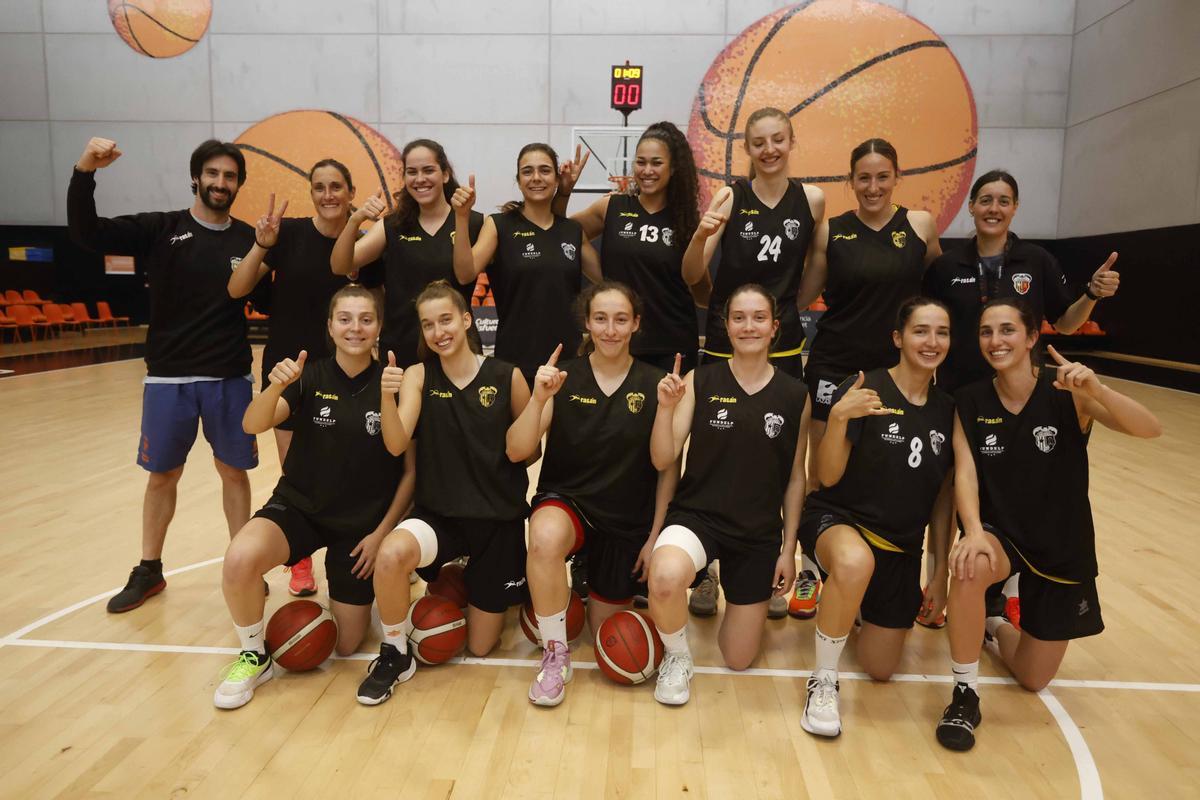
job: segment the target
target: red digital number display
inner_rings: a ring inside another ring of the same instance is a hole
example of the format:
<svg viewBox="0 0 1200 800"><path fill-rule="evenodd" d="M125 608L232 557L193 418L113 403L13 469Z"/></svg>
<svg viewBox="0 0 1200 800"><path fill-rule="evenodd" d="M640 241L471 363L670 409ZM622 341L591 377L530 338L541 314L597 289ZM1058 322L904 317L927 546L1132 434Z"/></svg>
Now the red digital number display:
<svg viewBox="0 0 1200 800"><path fill-rule="evenodd" d="M642 108L642 91L643 67L626 64L613 66L611 72L612 81L610 102L611 108L627 113Z"/></svg>

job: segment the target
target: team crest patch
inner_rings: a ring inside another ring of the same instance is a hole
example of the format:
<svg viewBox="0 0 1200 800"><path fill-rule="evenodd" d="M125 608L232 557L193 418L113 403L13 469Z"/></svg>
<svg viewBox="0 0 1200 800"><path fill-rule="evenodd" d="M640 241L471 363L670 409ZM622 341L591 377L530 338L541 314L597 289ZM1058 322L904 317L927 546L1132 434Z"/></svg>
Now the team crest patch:
<svg viewBox="0 0 1200 800"><path fill-rule="evenodd" d="M668 246L672 246L674 233L672 228L661 228L661 235L664 245Z"/></svg>
<svg viewBox="0 0 1200 800"><path fill-rule="evenodd" d="M898 249L903 249L906 245L906 240L907 238L906 231L894 231L891 235L893 245Z"/></svg>
<svg viewBox="0 0 1200 800"><path fill-rule="evenodd" d="M764 429L767 436L772 439L777 438L782 430L784 422L783 416L769 412L764 415Z"/></svg>
<svg viewBox="0 0 1200 800"><path fill-rule="evenodd" d="M242 257L230 257L230 265L231 271L235 271L242 261Z"/></svg>
<svg viewBox="0 0 1200 800"><path fill-rule="evenodd" d="M368 434L372 436L378 435L381 430L381 416L380 412L372 411L368 411L365 415L365 427Z"/></svg>
<svg viewBox="0 0 1200 800"><path fill-rule="evenodd" d="M576 246L569 243L562 243L562 248L564 256L569 260L574 261L576 256Z"/></svg>
<svg viewBox="0 0 1200 800"><path fill-rule="evenodd" d="M645 399L645 394L638 392L631 392L626 395L627 406L630 413L637 414L642 410Z"/></svg>
<svg viewBox="0 0 1200 800"><path fill-rule="evenodd" d="M929 436L931 447L935 456L940 455L946 436L935 430L929 430Z"/></svg>
<svg viewBox="0 0 1200 800"><path fill-rule="evenodd" d="M1027 273L1013 273L1012 280L1014 289L1018 294L1023 295L1027 294L1030 288L1032 280L1032 276Z"/></svg>
<svg viewBox="0 0 1200 800"><path fill-rule="evenodd" d="M1033 435L1035 439L1035 443L1039 450L1044 453L1050 453L1054 448L1056 444L1057 428L1050 426L1039 426L1034 428Z"/></svg>
<svg viewBox="0 0 1200 800"><path fill-rule="evenodd" d="M800 224L798 220L790 218L784 220L784 226L785 234L788 239L793 241L798 238L800 230Z"/></svg>
<svg viewBox="0 0 1200 800"><path fill-rule="evenodd" d="M834 392L838 386L832 382L823 379L819 379L815 398L816 402L825 405L831 405Z"/></svg>
<svg viewBox="0 0 1200 800"><path fill-rule="evenodd" d="M482 407L487 408L491 407L495 400L497 393L497 388L494 386L483 386L478 390L480 403Z"/></svg>

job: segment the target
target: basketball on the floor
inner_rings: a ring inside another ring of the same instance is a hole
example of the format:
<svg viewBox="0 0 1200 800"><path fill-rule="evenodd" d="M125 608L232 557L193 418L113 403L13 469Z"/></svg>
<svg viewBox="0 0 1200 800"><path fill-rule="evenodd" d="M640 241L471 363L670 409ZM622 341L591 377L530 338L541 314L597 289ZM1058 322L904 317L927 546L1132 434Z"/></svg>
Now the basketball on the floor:
<svg viewBox="0 0 1200 800"><path fill-rule="evenodd" d="M654 675L663 657L663 644L652 622L641 613L630 610L622 610L605 620L597 631L595 648L599 669L607 677L618 684L631 685L642 683Z"/></svg>
<svg viewBox="0 0 1200 800"><path fill-rule="evenodd" d="M468 604L468 594L465 576L465 568L460 564L452 562L444 565L435 580L430 582L427 587L427 594L439 596L451 601L457 608L464 609Z"/></svg>
<svg viewBox="0 0 1200 800"><path fill-rule="evenodd" d="M329 610L313 600L295 600L284 605L272 615L266 627L265 639L268 650L275 663L290 671L302 671L314 669L331 656L337 640L337 626Z"/></svg>
<svg viewBox="0 0 1200 800"><path fill-rule="evenodd" d="M134 0L130 3L123 0L108 0L109 16L115 31L136 52L154 58L167 58L177 56L189 50L202 38L208 27L212 12L211 0Z"/></svg>
<svg viewBox="0 0 1200 800"><path fill-rule="evenodd" d="M271 194L276 195L276 210L288 199L287 216L307 216L313 213L308 174L313 164L333 156L350 170L356 194L353 203L357 208L382 188L389 210L396 204L392 193L403 190L402 160L400 153L387 138L363 122L331 111L301 110L273 115L248 128L234 140L246 159L247 180L239 191L231 210L233 216L252 225L266 212Z"/></svg>
<svg viewBox="0 0 1200 800"><path fill-rule="evenodd" d="M416 659L422 663L431 665L444 663L459 654L465 645L467 634L465 617L460 609L449 599L432 595L427 595L420 598L411 605L408 615L410 629L409 640L411 651Z"/></svg>
<svg viewBox="0 0 1200 800"><path fill-rule="evenodd" d="M769 106L783 110L792 121L796 143L789 157L789 174L825 189L827 219L856 207L857 199L847 183L851 149L867 139L879 136L896 146L902 178L894 193L894 203L931 212L942 232L961 207L973 176L978 135L976 110L971 88L957 60L937 33L903 12L869 0L816 0L779 9L749 26L716 57L702 80L692 110L687 134L701 175L701 209L721 186L748 174L749 159L744 148L745 120L758 108Z"/></svg>
<svg viewBox="0 0 1200 800"><path fill-rule="evenodd" d="M575 591L571 591L568 607L566 623L568 642L573 642L582 632L585 620L585 607L581 597ZM522 607L519 618L521 628L525 636L531 643L541 646L543 645L536 617L531 600Z"/></svg>

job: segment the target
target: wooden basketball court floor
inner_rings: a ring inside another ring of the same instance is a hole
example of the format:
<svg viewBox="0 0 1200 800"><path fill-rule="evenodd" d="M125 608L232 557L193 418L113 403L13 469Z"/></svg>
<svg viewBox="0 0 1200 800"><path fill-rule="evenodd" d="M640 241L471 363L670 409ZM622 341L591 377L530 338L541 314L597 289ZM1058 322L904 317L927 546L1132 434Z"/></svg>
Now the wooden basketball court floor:
<svg viewBox="0 0 1200 800"><path fill-rule="evenodd" d="M168 590L134 613L107 615L103 601L120 586L137 557L144 475L134 464L144 364L134 360L0 379L0 592L0 797L178 797L629 798L978 797L1200 797L1200 624L1195 619L1200 559L1200 404L1194 394L1112 381L1156 411L1166 427L1162 439L1141 443L1098 428L1091 441L1092 487L1102 569L1100 589L1108 631L1071 645L1058 679L1041 695L1022 691L984 654L983 723L973 752L953 754L937 746L932 730L949 695L946 633L915 628L896 680L878 685L857 674L853 636L844 659L842 685L843 736L819 741L798 727L807 671L813 663L812 622L768 621L765 650L752 669L737 675L722 668L714 640L719 618L690 621L689 635L699 668L689 705L669 709L653 701L652 686L617 688L596 672L588 632L574 648L576 675L562 707L534 708L525 697L538 655L512 622L494 657L422 669L387 704L360 707L353 694L378 643L373 636L356 656L306 674L285 674L259 689L251 705L230 713L212 707L211 692L238 645L220 593L220 562L227 536L208 446L198 442L180 486L177 515L167 539ZM266 500L279 472L270 434L260 437L261 467L251 472L254 508ZM288 599L285 574L272 572L268 614Z"/></svg>

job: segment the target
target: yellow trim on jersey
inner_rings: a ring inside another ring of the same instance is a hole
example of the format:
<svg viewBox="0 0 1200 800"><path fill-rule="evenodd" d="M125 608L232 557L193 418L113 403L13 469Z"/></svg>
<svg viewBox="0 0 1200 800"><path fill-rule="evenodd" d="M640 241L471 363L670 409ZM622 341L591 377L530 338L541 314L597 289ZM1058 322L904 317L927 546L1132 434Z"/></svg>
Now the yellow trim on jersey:
<svg viewBox="0 0 1200 800"><path fill-rule="evenodd" d="M904 553L905 551L882 537L861 525L855 524L860 533L869 544L877 549L889 552Z"/></svg>
<svg viewBox="0 0 1200 800"><path fill-rule="evenodd" d="M1082 582L1053 576L1042 572L1035 567L1011 541L1007 541L1009 545L1018 555L1025 564L1033 573L1042 578L1053 582L1065 585L1078 585Z"/></svg>
<svg viewBox="0 0 1200 800"><path fill-rule="evenodd" d="M770 353L768 358L783 358L790 357L801 354L804 348L806 342L806 338L798 347L784 351ZM705 348L701 348L701 352L707 355L729 359L733 357L731 353L723 353L709 350Z"/></svg>

